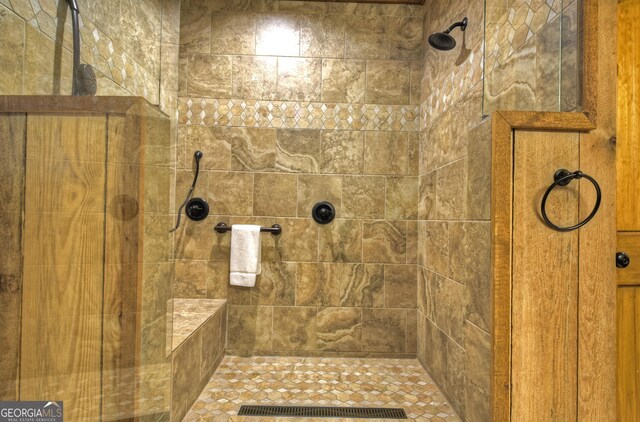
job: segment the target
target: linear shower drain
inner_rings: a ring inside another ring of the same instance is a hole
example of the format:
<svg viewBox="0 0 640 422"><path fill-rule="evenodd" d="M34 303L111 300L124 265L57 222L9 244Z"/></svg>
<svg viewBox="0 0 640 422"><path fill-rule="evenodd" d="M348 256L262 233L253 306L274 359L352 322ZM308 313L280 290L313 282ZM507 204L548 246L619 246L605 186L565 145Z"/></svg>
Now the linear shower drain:
<svg viewBox="0 0 640 422"><path fill-rule="evenodd" d="M344 407L323 407L301 406L273 406L251 405L242 405L237 416L261 416L304 417L324 417L331 418L335 417L350 418L387 419L407 419L407 415L403 409L395 408L366 408Z"/></svg>

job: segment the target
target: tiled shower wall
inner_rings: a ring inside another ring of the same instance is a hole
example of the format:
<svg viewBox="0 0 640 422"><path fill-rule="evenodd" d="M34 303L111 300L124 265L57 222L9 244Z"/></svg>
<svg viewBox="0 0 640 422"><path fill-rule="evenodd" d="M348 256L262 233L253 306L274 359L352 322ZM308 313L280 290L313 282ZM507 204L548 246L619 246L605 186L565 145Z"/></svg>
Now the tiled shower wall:
<svg viewBox="0 0 640 422"><path fill-rule="evenodd" d="M212 213L203 223L187 221L177 237L175 296L228 299L228 354L415 356L416 348L416 282L418 195L418 139L422 44L422 8L418 6L275 1L263 2L209 0L183 1L181 22L178 175L177 201L181 200L193 178L193 151L203 150L202 172L194 195L207 197ZM254 288L229 287L229 234L218 234L212 230L217 221L283 226L282 236L263 235L263 269ZM335 204L338 219L321 227L310 218L313 204L324 199Z"/></svg>
<svg viewBox="0 0 640 422"><path fill-rule="evenodd" d="M441 31L466 16L470 20L466 32L454 31L458 46L449 52L438 51L425 44L424 51L422 94L422 126L420 134L418 232L418 356L458 413L468 421L489 421L490 342L491 322L489 294L490 290L490 243L491 121L482 117L483 0L459 1L431 0L424 5L424 25L425 41L428 34Z"/></svg>
<svg viewBox="0 0 640 422"><path fill-rule="evenodd" d="M580 91L582 74L579 57L580 53L578 44L581 12L581 0L549 0L545 2L519 0L508 2L487 0L486 43L486 68L484 110L486 114L499 110L575 111L580 109L581 103Z"/></svg>
<svg viewBox="0 0 640 422"><path fill-rule="evenodd" d="M164 111L174 110L177 93L177 68L179 13L180 2L175 0L108 0L102 1L78 0L81 17L81 61L94 67L98 82L98 95L129 95L142 96L153 104L160 104ZM71 95L72 54L73 48L71 24L71 16L65 0L0 0L0 37L3 41L0 47L0 66L3 70L3 76L0 80L0 95Z"/></svg>

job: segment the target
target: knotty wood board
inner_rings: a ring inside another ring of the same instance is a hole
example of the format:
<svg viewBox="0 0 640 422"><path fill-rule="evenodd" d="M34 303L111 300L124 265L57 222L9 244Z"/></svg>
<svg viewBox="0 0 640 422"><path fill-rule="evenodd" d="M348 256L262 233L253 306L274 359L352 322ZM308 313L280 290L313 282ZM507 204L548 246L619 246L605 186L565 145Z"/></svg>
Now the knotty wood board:
<svg viewBox="0 0 640 422"><path fill-rule="evenodd" d="M20 400L64 400L66 417L70 420L93 420L100 411L100 383L104 223L104 168L106 137L106 118L102 116L57 116L45 114L29 114L27 118L26 196L24 220L23 309L21 352L21 371Z"/></svg>
<svg viewBox="0 0 640 422"><path fill-rule="evenodd" d="M577 414L577 304L578 282L578 232L561 233L550 229L541 220L539 210L542 194L553 181L553 173L560 168L575 169L579 165L578 149L579 135L575 133L516 131L514 137L513 264L512 297L512 374L511 419L519 421L575 421ZM578 216L578 184L574 183L554 191L547 203L547 212L552 221L560 225L576 223Z"/></svg>

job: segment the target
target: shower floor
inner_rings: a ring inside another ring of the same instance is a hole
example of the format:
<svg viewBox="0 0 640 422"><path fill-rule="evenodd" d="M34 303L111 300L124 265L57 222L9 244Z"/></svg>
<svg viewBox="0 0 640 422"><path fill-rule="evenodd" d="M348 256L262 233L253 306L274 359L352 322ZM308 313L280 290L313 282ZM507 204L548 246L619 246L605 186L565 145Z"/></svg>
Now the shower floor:
<svg viewBox="0 0 640 422"><path fill-rule="evenodd" d="M235 422L278 421L289 422L303 419L293 418L261 418L236 416L242 404L307 406L382 407L403 408L411 421L461 421L444 396L416 359L273 357L244 357L226 356L219 367L184 419L188 422L203 421L226 421ZM356 420L331 418L326 421Z"/></svg>

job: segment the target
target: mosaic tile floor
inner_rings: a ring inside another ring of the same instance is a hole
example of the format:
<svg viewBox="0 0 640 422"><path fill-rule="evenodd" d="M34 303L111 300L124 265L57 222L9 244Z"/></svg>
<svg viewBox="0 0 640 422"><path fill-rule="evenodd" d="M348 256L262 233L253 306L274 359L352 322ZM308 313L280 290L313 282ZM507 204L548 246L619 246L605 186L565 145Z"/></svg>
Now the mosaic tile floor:
<svg viewBox="0 0 640 422"><path fill-rule="evenodd" d="M278 421L289 422L304 419L294 418L261 418L236 416L241 404L287 405L298 406L310 405L324 406L385 407L404 408L410 421L461 421L446 399L418 362L413 359L375 359L284 357L256 357L246 358L227 356L188 413L183 421L189 422L204 421L237 422ZM326 421L352 420L331 418Z"/></svg>

